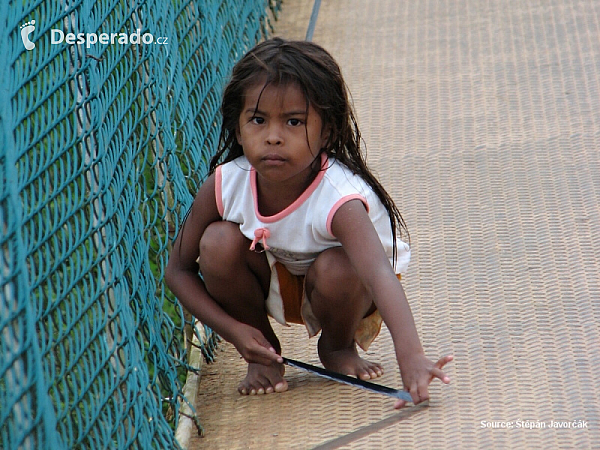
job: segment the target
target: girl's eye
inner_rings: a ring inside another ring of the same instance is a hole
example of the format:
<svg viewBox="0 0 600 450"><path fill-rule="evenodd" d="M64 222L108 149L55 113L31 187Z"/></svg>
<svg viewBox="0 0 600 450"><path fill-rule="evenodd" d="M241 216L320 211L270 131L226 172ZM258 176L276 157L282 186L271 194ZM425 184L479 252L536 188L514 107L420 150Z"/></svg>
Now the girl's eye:
<svg viewBox="0 0 600 450"><path fill-rule="evenodd" d="M264 122L264 118L256 116L253 116L250 121L255 124L263 124Z"/></svg>
<svg viewBox="0 0 600 450"><path fill-rule="evenodd" d="M295 118L293 118L288 120L288 124L294 127L298 126L302 124L302 120Z"/></svg>

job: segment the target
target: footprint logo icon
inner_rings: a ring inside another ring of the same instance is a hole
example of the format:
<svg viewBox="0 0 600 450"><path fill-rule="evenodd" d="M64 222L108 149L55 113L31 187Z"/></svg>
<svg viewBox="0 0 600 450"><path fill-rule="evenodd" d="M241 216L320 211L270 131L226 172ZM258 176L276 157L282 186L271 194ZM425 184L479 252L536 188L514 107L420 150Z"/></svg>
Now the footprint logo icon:
<svg viewBox="0 0 600 450"><path fill-rule="evenodd" d="M35 44L29 38L30 34L35 30L35 19L22 25L21 26L21 36L25 49L29 51L35 49Z"/></svg>

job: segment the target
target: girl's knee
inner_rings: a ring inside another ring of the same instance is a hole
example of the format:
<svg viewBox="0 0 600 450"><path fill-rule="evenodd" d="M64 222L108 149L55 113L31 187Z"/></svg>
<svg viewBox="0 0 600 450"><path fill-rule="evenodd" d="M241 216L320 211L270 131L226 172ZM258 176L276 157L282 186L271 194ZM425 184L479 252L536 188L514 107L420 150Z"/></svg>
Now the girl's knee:
<svg viewBox="0 0 600 450"><path fill-rule="evenodd" d="M350 330L352 335L360 319L365 316L373 304L365 288L356 271L350 263L344 250L339 248L324 251L315 261L309 270L306 280L306 290L313 312L320 322L324 330L341 326L344 329Z"/></svg>
<svg viewBox="0 0 600 450"><path fill-rule="evenodd" d="M350 296L357 295L362 296L364 293L364 288L361 281L343 249L340 247L327 250L319 255L311 267L308 274L307 283L322 296L333 299L337 298L346 299Z"/></svg>
<svg viewBox="0 0 600 450"><path fill-rule="evenodd" d="M207 227L199 242L200 249L199 260L200 271L204 274L208 271L213 272L218 272L229 271L238 266L243 257L243 252L245 245L247 248L246 240L239 229L239 225L231 222L224 221L220 222L214 222Z"/></svg>

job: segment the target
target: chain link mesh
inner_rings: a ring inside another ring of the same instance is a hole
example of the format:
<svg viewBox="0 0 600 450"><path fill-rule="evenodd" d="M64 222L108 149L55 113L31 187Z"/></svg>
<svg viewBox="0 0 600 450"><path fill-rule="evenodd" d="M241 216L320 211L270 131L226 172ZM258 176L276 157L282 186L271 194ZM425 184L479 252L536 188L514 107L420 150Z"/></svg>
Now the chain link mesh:
<svg viewBox="0 0 600 450"><path fill-rule="evenodd" d="M279 9L279 0L5 0L0 6L0 175L0 447L5 449L118 448L177 448L173 430L176 426L189 346L184 337L192 322L165 287L163 279L169 248L204 176L218 139L220 94L232 65L241 54L269 32L269 20ZM215 336L209 331L204 356L211 359Z"/></svg>

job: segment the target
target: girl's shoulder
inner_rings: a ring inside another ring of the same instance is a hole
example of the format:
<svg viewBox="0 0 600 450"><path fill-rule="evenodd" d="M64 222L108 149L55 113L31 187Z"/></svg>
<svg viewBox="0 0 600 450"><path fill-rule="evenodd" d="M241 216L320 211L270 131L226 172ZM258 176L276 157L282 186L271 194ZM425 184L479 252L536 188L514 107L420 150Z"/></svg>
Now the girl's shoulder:
<svg viewBox="0 0 600 450"><path fill-rule="evenodd" d="M249 180L251 169L251 165L244 155L233 160L219 165L215 170L216 179L219 184L227 185L232 184L236 185L240 183L245 183Z"/></svg>
<svg viewBox="0 0 600 450"><path fill-rule="evenodd" d="M219 170L237 171L241 170L242 171L248 171L251 167L249 162L246 157L243 155L238 157L231 161L222 164L218 166Z"/></svg>
<svg viewBox="0 0 600 450"><path fill-rule="evenodd" d="M361 176L353 173L344 163L330 157L328 161L328 166L325 177L330 184L338 190L343 191L357 191L363 194L371 193L371 188Z"/></svg>

